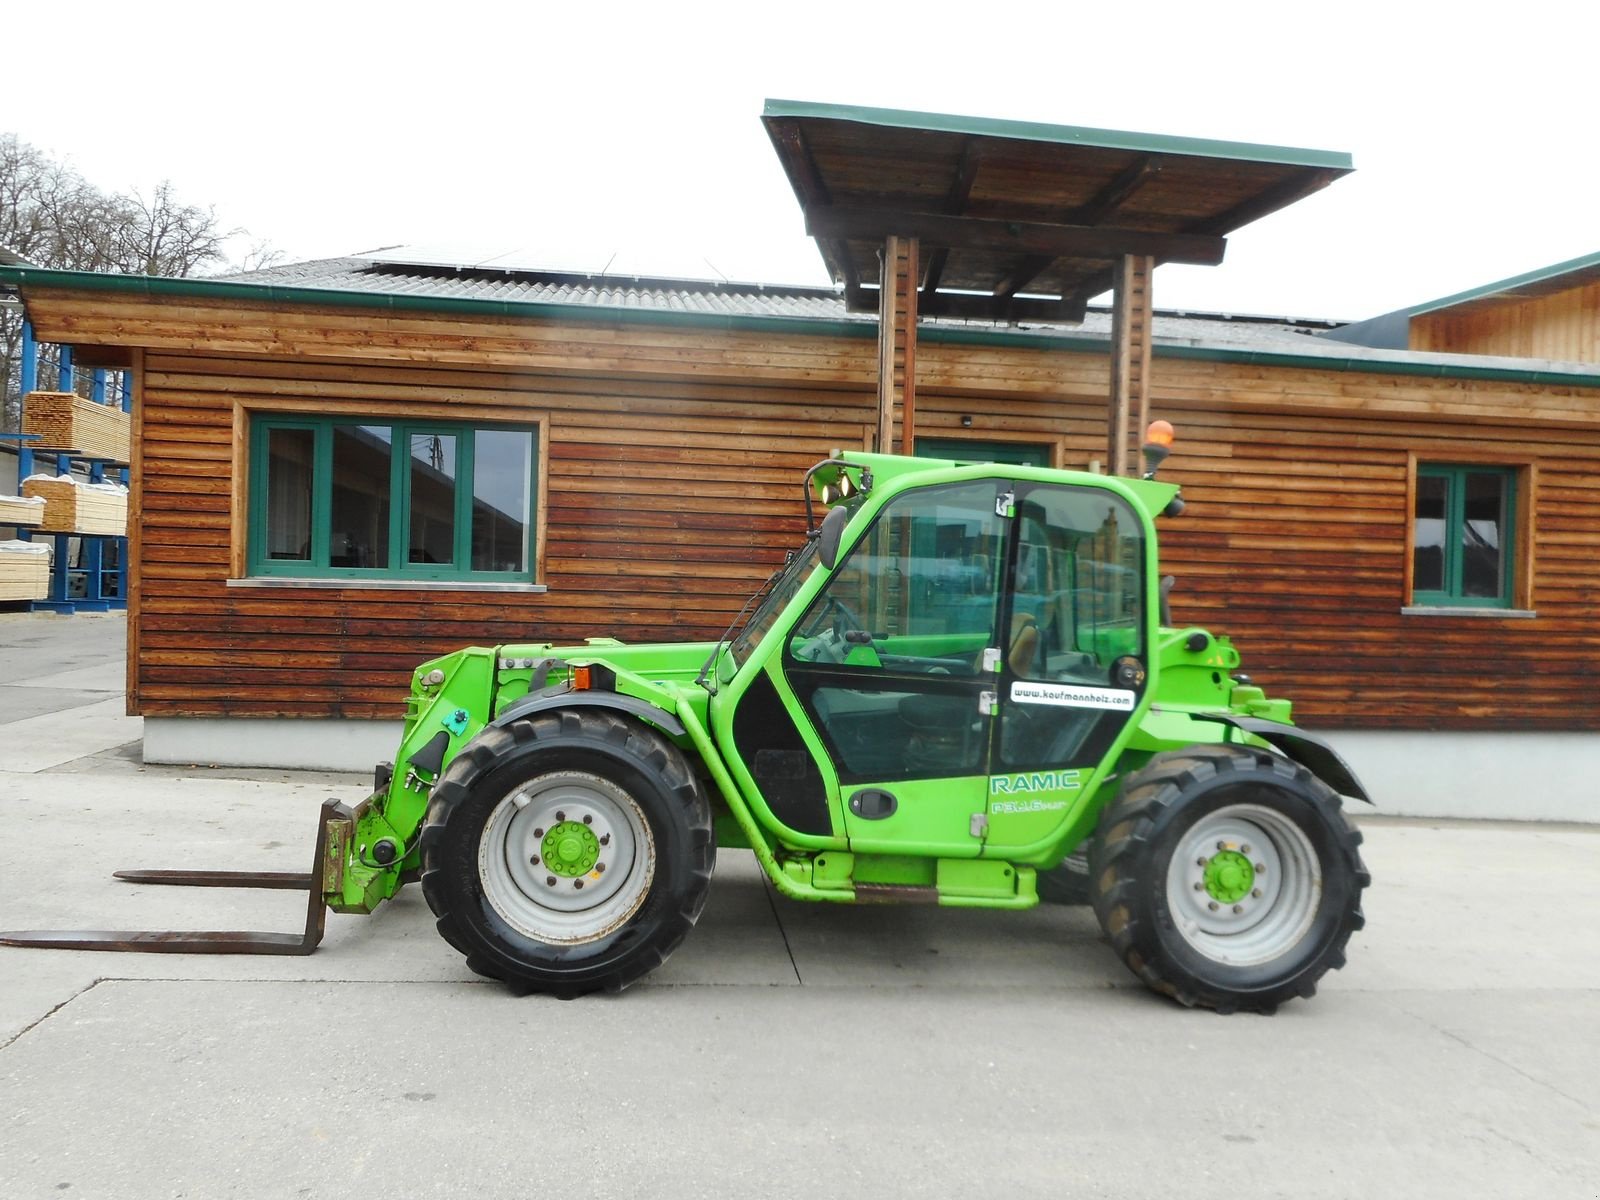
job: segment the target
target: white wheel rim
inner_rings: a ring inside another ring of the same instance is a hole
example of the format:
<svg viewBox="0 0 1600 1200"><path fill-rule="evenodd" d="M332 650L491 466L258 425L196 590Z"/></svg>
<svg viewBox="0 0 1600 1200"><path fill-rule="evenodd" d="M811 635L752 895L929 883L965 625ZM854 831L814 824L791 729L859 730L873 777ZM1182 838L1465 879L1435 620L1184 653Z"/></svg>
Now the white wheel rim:
<svg viewBox="0 0 1600 1200"><path fill-rule="evenodd" d="M1166 899L1177 930L1188 945L1212 961L1229 966L1248 967L1272 961L1296 947L1311 929L1324 891L1320 859L1301 827L1274 809L1254 804L1235 804L1205 815L1184 834L1169 863L1166 882ZM1237 865L1247 860L1248 870Z"/></svg>
<svg viewBox="0 0 1600 1200"><path fill-rule="evenodd" d="M478 867L486 898L499 916L523 935L545 943L572 944L596 940L625 924L641 907L653 880L655 857L653 835L641 809L628 793L608 779L582 772L564 772L541 776L508 794L495 806L480 838ZM547 854L552 838L567 851L578 848L569 859Z"/></svg>

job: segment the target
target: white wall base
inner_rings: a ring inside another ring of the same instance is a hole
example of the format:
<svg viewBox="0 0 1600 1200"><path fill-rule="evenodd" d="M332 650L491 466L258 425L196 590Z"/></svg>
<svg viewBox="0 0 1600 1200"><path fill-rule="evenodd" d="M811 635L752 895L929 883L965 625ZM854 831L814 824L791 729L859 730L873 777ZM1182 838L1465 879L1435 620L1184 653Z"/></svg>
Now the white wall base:
<svg viewBox="0 0 1600 1200"><path fill-rule="evenodd" d="M346 719L172 718L148 717L144 718L143 759L146 763L288 768L369 773L377 762L394 760L403 728L402 722Z"/></svg>
<svg viewBox="0 0 1600 1200"><path fill-rule="evenodd" d="M1352 803L1351 812L1403 816L1600 823L1600 736L1584 733L1426 733L1379 731L1346 731L1325 735L1354 770L1376 803L1374 808ZM397 721L145 717L144 762L368 772L376 762L393 760L403 725Z"/></svg>
<svg viewBox="0 0 1600 1200"><path fill-rule="evenodd" d="M1590 733L1341 731L1324 735L1348 762L1375 802L1375 809L1356 803L1346 805L1351 812L1406 816L1600 823L1600 736Z"/></svg>

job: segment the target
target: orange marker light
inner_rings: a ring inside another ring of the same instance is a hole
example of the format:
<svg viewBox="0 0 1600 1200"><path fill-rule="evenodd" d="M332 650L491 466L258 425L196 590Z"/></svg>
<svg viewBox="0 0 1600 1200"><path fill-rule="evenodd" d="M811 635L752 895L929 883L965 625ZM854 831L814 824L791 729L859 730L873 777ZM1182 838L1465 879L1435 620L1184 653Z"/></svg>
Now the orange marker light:
<svg viewBox="0 0 1600 1200"><path fill-rule="evenodd" d="M575 666L572 670L571 685L574 690L589 690L591 686L591 668L587 666Z"/></svg>
<svg viewBox="0 0 1600 1200"><path fill-rule="evenodd" d="M1175 438L1175 430L1171 423L1163 419L1156 419L1148 425L1145 442L1170 448Z"/></svg>

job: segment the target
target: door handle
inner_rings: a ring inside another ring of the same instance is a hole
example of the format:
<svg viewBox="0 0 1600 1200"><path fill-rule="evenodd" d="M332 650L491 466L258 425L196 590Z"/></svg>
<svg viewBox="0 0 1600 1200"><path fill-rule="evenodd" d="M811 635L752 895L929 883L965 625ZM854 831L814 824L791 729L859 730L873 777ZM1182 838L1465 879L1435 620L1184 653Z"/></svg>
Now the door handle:
<svg viewBox="0 0 1600 1200"><path fill-rule="evenodd" d="M894 814L898 806L898 801L892 793L881 789L864 789L852 795L848 802L849 810L859 817L869 820L883 819Z"/></svg>

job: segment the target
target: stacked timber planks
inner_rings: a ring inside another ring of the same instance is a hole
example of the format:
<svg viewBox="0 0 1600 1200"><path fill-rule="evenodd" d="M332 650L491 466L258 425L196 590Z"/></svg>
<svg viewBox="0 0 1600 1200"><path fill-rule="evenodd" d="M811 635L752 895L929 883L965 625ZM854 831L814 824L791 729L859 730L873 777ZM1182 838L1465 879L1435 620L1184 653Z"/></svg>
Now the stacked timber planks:
<svg viewBox="0 0 1600 1200"><path fill-rule="evenodd" d="M72 451L81 456L127 463L130 449L130 424L128 415L117 408L90 400L69 392L31 392L24 399L22 432L39 436L38 449Z"/></svg>
<svg viewBox="0 0 1600 1200"><path fill-rule="evenodd" d="M43 523L46 502L41 497L28 497L0 495L0 526L23 527L36 527Z"/></svg>
<svg viewBox="0 0 1600 1200"><path fill-rule="evenodd" d="M49 587L50 549L48 544L19 541L0 541L0 601L35 600L47 598Z"/></svg>
<svg viewBox="0 0 1600 1200"><path fill-rule="evenodd" d="M114 484L85 483L68 476L33 475L22 481L23 496L42 498L45 502L43 519L38 527L44 532L55 532L121 536L127 532L127 488Z"/></svg>

